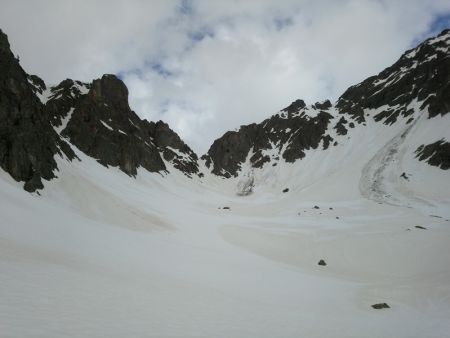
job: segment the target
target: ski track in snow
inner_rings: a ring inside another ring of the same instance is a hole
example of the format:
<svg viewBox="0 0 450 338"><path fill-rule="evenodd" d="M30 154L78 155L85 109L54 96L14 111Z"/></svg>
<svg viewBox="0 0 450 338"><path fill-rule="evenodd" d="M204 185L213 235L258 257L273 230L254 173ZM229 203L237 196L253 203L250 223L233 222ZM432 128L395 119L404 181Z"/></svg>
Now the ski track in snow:
<svg viewBox="0 0 450 338"><path fill-rule="evenodd" d="M402 173L398 171L399 163L401 163L404 153L401 148L407 140L409 134L414 128L417 123L420 119L416 119L415 121L402 130L382 148L374 156L363 168L359 185L360 190L362 195L367 198L380 203L385 203L397 206L405 206L409 207L414 204L433 206L425 200L413 196L412 194L407 194L400 192L400 189L396 189L402 182L400 176Z"/></svg>

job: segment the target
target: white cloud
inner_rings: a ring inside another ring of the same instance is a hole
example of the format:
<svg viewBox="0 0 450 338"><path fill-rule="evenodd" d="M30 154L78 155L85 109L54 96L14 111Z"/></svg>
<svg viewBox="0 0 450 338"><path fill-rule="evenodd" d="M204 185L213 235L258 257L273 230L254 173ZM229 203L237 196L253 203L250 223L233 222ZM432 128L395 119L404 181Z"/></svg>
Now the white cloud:
<svg viewBox="0 0 450 338"><path fill-rule="evenodd" d="M378 0L306 1L271 1L267 0L229 1L194 0L172 1L49 1L29 2L13 0L3 0L0 16L2 27L9 36L14 50L20 54L22 63L30 73L36 73L52 84L68 77L89 81L106 73L120 73L129 88L131 105L141 117L166 120L199 154L205 152L213 140L226 131L242 124L260 121L299 97L310 103L327 98L335 99L348 87L392 64L413 42L425 37L437 15L450 12L449 1L386 1Z"/></svg>

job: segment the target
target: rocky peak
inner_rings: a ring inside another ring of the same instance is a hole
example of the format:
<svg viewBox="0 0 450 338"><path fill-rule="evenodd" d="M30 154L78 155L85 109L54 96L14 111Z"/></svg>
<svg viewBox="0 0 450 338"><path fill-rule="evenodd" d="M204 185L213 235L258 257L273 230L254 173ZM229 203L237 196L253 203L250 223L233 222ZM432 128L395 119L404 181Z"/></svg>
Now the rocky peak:
<svg viewBox="0 0 450 338"><path fill-rule="evenodd" d="M140 119L129 106L128 99L128 89L122 81L114 75L107 75L93 81L91 85L86 84L76 81L66 80L51 90L55 92L46 105L54 117L54 125L59 127L64 119L68 125L62 127L61 134L87 155L97 159L102 165L118 167L128 175L135 176L138 168L142 167L151 172L167 171L163 158L173 164L175 168L180 170L189 176L198 172L197 156L179 137L169 126L161 121L155 123Z"/></svg>
<svg viewBox="0 0 450 338"><path fill-rule="evenodd" d="M128 90L126 86L123 81L118 78L114 75L110 74L104 74L101 79L97 79L92 82L92 86L90 92L89 90L89 95L93 101L100 103L104 103L108 104L109 103L119 105L121 109L129 109L128 104Z"/></svg>

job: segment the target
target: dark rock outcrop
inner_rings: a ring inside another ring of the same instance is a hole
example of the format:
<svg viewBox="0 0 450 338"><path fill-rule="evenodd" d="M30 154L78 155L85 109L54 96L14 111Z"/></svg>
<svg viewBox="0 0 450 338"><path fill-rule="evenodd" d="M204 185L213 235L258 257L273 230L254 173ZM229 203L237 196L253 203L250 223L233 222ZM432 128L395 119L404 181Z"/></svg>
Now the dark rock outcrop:
<svg viewBox="0 0 450 338"><path fill-rule="evenodd" d="M31 84L33 92L37 95L40 94L42 95L47 88L44 81L36 75L27 75L28 82Z"/></svg>
<svg viewBox="0 0 450 338"><path fill-rule="evenodd" d="M371 305L372 308L377 309L381 309L390 308L390 306L386 303L377 303L379 304L375 304Z"/></svg>
<svg viewBox="0 0 450 338"><path fill-rule="evenodd" d="M51 126L48 115L35 93L45 89L45 84L37 77L27 75L11 51L7 37L0 29L0 159L0 166L16 180L21 182L25 182L24 189L31 192L43 188L42 179L49 180L55 177L54 171L58 166L53 156L57 155L73 159L75 155L69 145L61 139Z"/></svg>
<svg viewBox="0 0 450 338"><path fill-rule="evenodd" d="M336 125L335 125L334 129L336 129L338 135L346 135L348 132L347 128L344 126L349 122L343 117L342 116Z"/></svg>
<svg viewBox="0 0 450 338"><path fill-rule="evenodd" d="M51 118L52 125L59 128L62 124L62 120L66 117L70 110L77 106L80 100L90 89L90 84L80 82L69 79L66 79L56 86L51 88L49 97L45 104L46 110Z"/></svg>
<svg viewBox="0 0 450 338"><path fill-rule="evenodd" d="M326 100L322 102L316 102L313 106L313 108L320 110L327 110L331 108L332 106L331 102L328 100Z"/></svg>
<svg viewBox="0 0 450 338"><path fill-rule="evenodd" d="M229 131L220 138L214 141L207 154L202 157L209 168L212 164L212 173L228 178L237 175L250 152L254 151L249 160L253 167L259 168L273 159L278 160L281 155L286 162L293 162L305 156L304 150L317 149L323 141L323 149L327 149L334 139L325 133L333 116L324 111L317 111L314 107L307 108L302 100L297 100L277 114L258 124L252 124L240 127L239 131ZM263 153L271 151L271 156Z"/></svg>
<svg viewBox="0 0 450 338"><path fill-rule="evenodd" d="M164 171L166 167L160 156L157 148L149 134L142 124L140 119L130 108L128 104L128 91L124 83L113 75L105 75L100 79L94 80L89 91L75 106L71 117L62 133L73 144L86 154L98 160L102 165L118 167L128 175L133 176L137 175L137 168L141 166L151 172Z"/></svg>
<svg viewBox="0 0 450 338"><path fill-rule="evenodd" d="M68 79L51 89L51 95L45 106L55 127L61 126L64 118L67 124L60 133L84 153L98 160L102 165L119 167L122 171L131 176L136 176L138 167L142 167L151 172L158 172L167 170L162 157L188 176L199 173L196 155L179 137L168 125L161 121L155 123L140 119L128 105L128 91L124 83L114 75L105 75L100 79L94 80L92 84L88 84Z"/></svg>
<svg viewBox="0 0 450 338"><path fill-rule="evenodd" d="M432 166L436 166L444 170L450 169L450 143L445 141L443 139L428 145L421 145L416 151L416 157L421 161L425 161Z"/></svg>
<svg viewBox="0 0 450 338"><path fill-rule="evenodd" d="M144 120L145 129L147 130L154 143L160 150L165 160L171 162L175 168L190 176L190 175L199 173L198 160L197 156L181 139L173 130L168 127L170 126L162 121L155 122L148 122Z"/></svg>

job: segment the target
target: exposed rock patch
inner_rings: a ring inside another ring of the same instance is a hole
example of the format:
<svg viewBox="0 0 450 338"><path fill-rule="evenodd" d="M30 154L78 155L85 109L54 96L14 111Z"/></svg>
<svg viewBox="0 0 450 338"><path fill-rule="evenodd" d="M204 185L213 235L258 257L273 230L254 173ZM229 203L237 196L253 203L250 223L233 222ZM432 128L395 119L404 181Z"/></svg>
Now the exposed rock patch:
<svg viewBox="0 0 450 338"><path fill-rule="evenodd" d="M390 306L386 303L379 303L371 305L372 308L377 309L381 309L390 308Z"/></svg>
<svg viewBox="0 0 450 338"><path fill-rule="evenodd" d="M416 151L416 157L421 161L425 161L429 164L433 166L439 167L441 169L446 170L450 169L450 143L445 141L443 139L428 145L421 145Z"/></svg>
<svg viewBox="0 0 450 338"><path fill-rule="evenodd" d="M287 162L291 163L306 156L304 150L317 149L322 141L323 149L327 149L334 138L325 133L333 116L325 111L314 112L311 117L308 113L308 109L316 109L311 107L307 108L303 100L297 100L277 114L258 124L252 124L240 127L239 131L229 131L220 138L214 141L207 154L202 157L207 167L211 168L213 173L228 178L237 175L248 155L253 151L250 161L253 168L260 168L271 161L278 161L278 156L272 158L266 153L276 151Z"/></svg>

